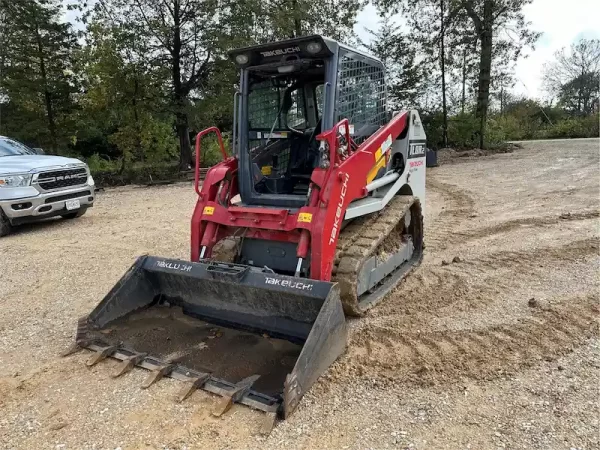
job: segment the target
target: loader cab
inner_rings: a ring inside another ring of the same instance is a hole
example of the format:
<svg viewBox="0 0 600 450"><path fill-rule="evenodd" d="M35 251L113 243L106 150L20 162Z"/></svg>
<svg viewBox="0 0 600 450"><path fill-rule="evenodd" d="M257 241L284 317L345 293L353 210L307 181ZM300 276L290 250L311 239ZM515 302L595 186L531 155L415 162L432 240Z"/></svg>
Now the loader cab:
<svg viewBox="0 0 600 450"><path fill-rule="evenodd" d="M330 129L342 118L349 118L354 141L360 143L386 123L386 96L383 64L376 59L329 39L315 35L235 50L229 54L240 69L240 96L235 109L235 133L237 137L234 148L239 160L238 174L242 204L298 208L306 203L311 174L320 164L319 141L315 138L322 132Z"/></svg>

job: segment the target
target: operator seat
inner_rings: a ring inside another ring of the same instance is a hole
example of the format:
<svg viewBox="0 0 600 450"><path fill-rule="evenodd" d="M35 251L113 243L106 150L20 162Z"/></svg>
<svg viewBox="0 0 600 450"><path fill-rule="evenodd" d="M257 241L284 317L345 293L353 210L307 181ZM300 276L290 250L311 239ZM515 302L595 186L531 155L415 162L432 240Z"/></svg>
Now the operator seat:
<svg viewBox="0 0 600 450"><path fill-rule="evenodd" d="M293 135L290 147L290 160L288 166L287 175L293 178L310 179L313 171L318 165L319 159L319 153L318 142L315 137L320 133L321 125L321 119L315 128L306 132L302 135Z"/></svg>

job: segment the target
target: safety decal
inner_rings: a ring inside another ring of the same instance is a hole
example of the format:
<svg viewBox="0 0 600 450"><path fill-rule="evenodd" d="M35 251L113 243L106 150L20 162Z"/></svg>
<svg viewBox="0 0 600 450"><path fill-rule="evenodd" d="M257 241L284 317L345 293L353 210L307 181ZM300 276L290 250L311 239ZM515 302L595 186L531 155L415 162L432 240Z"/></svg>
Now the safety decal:
<svg viewBox="0 0 600 450"><path fill-rule="evenodd" d="M312 221L312 213L300 213L298 217L298 222L309 223L313 222Z"/></svg>
<svg viewBox="0 0 600 450"><path fill-rule="evenodd" d="M288 136L288 132L275 132L271 133L263 133L262 136L263 139L278 139L287 138Z"/></svg>
<svg viewBox="0 0 600 450"><path fill-rule="evenodd" d="M367 184L372 182L379 175L385 172L389 158L390 152L383 152L381 146L374 154L375 164L368 173L367 178Z"/></svg>
<svg viewBox="0 0 600 450"><path fill-rule="evenodd" d="M203 214L206 215L213 215L214 213L214 207L210 206L205 206L203 210Z"/></svg>
<svg viewBox="0 0 600 450"><path fill-rule="evenodd" d="M390 134L383 143L382 142L381 149L382 153L385 153L391 148L392 144L392 135Z"/></svg>

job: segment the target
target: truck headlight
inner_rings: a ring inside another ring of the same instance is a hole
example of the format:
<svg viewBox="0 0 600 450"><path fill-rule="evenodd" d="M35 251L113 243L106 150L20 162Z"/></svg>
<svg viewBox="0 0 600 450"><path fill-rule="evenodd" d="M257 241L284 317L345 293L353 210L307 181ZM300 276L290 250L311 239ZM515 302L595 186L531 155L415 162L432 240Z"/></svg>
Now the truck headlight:
<svg viewBox="0 0 600 450"><path fill-rule="evenodd" d="M0 188L8 188L25 187L30 185L32 176L31 174L21 174L17 175L0 175Z"/></svg>

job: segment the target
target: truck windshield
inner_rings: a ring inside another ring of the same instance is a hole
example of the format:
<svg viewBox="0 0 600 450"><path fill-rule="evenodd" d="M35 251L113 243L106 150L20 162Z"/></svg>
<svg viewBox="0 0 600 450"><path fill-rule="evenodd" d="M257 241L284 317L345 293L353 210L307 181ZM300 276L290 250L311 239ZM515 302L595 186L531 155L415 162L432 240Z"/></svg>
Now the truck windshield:
<svg viewBox="0 0 600 450"><path fill-rule="evenodd" d="M35 155L36 152L23 144L8 138L0 137L0 157L7 156L30 155Z"/></svg>

